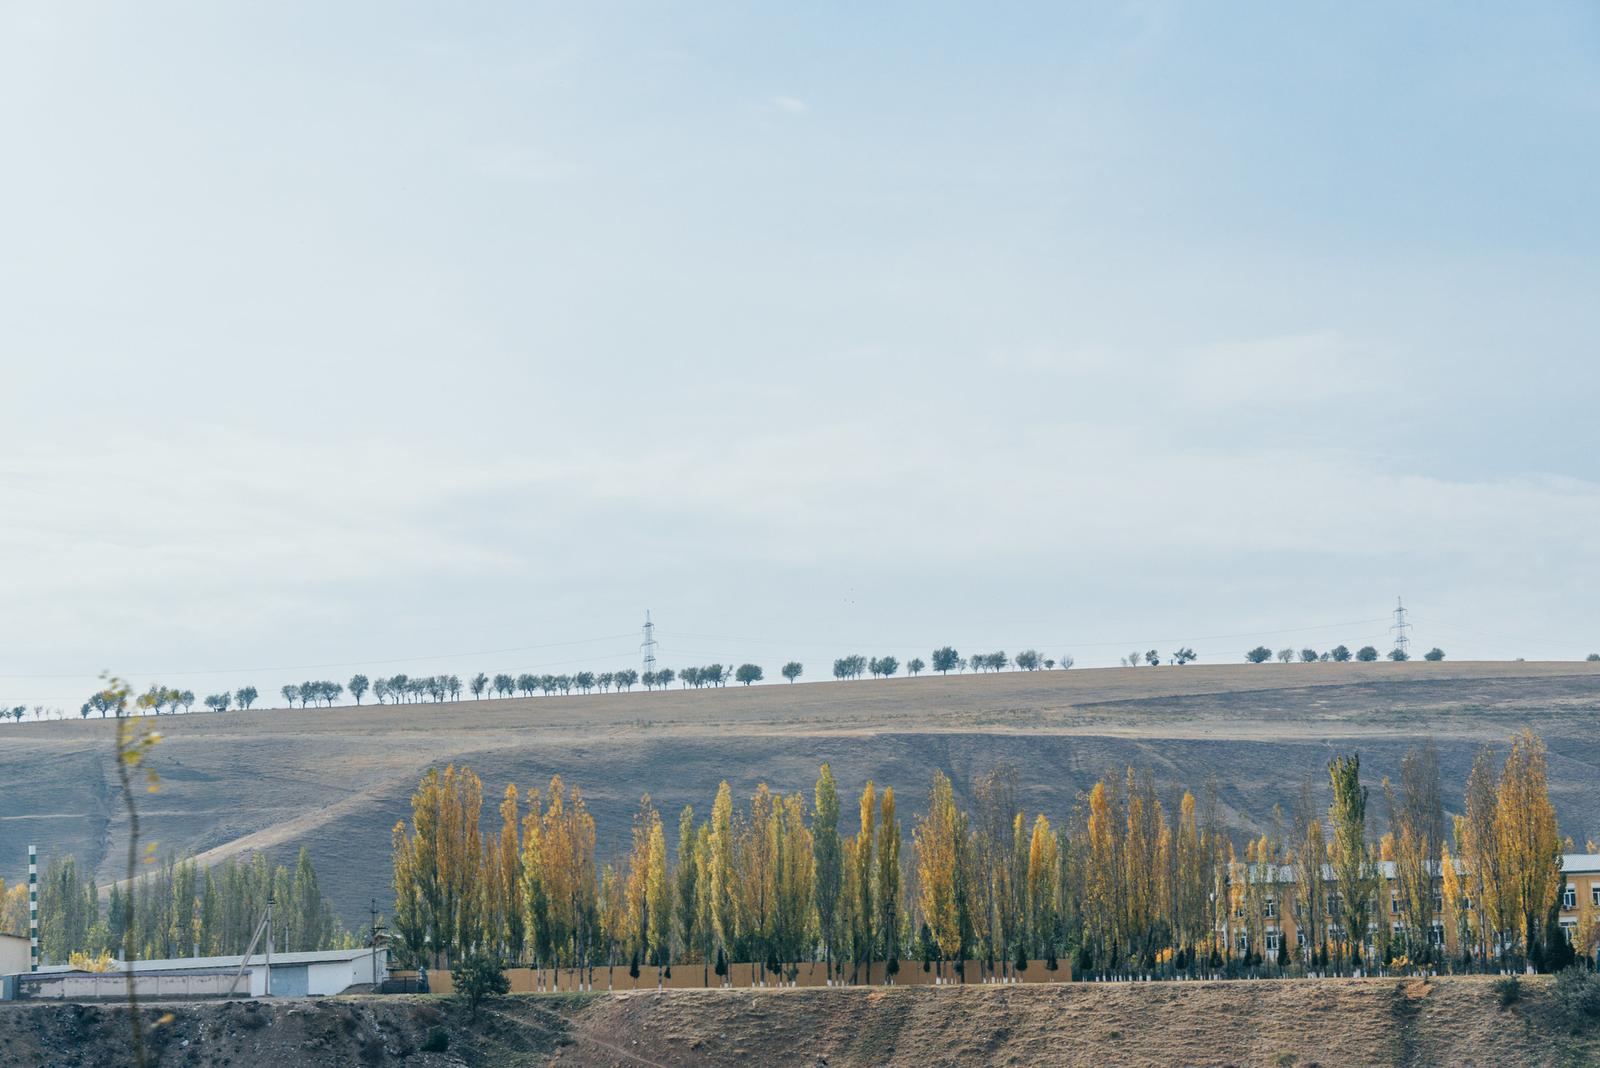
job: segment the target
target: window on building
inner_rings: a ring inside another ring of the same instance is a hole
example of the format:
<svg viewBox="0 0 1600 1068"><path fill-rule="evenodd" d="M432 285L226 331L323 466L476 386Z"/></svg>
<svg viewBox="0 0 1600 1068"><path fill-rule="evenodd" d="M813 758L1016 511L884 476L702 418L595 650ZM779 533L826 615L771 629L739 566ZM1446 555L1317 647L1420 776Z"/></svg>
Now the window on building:
<svg viewBox="0 0 1600 1068"><path fill-rule="evenodd" d="M1273 930L1268 930L1265 937L1267 951L1271 954L1277 954L1281 945L1280 938L1280 932Z"/></svg>
<svg viewBox="0 0 1600 1068"><path fill-rule="evenodd" d="M1435 913L1443 911L1443 898L1441 890L1435 890L1432 899L1432 908Z"/></svg>
<svg viewBox="0 0 1600 1068"><path fill-rule="evenodd" d="M1328 894L1327 901L1327 914L1330 919L1338 919L1340 915L1340 895L1336 892Z"/></svg>
<svg viewBox="0 0 1600 1068"><path fill-rule="evenodd" d="M1397 915L1400 913L1400 904L1397 896L1391 895L1391 915Z"/></svg>
<svg viewBox="0 0 1600 1068"><path fill-rule="evenodd" d="M1445 933L1442 923L1435 922L1431 927L1429 933L1429 945L1436 948L1445 946Z"/></svg>
<svg viewBox="0 0 1600 1068"><path fill-rule="evenodd" d="M1264 904L1264 915L1268 918L1276 918L1277 914L1277 900L1272 897L1266 897Z"/></svg>
<svg viewBox="0 0 1600 1068"><path fill-rule="evenodd" d="M1592 904L1600 908L1600 881L1591 885L1591 890Z"/></svg>
<svg viewBox="0 0 1600 1068"><path fill-rule="evenodd" d="M1306 937L1304 931L1301 929L1297 928L1296 933L1296 945L1298 949L1304 949L1306 945Z"/></svg>
<svg viewBox="0 0 1600 1068"><path fill-rule="evenodd" d="M1576 921L1568 920L1562 920L1560 923L1561 930L1569 945L1572 945L1576 927Z"/></svg>
<svg viewBox="0 0 1600 1068"><path fill-rule="evenodd" d="M1240 954L1246 954L1249 950L1249 941L1248 934L1244 932L1239 932L1236 937L1236 951Z"/></svg>
<svg viewBox="0 0 1600 1068"><path fill-rule="evenodd" d="M1562 896L1561 907L1564 910L1571 910L1576 908L1576 886L1569 884L1564 887Z"/></svg>

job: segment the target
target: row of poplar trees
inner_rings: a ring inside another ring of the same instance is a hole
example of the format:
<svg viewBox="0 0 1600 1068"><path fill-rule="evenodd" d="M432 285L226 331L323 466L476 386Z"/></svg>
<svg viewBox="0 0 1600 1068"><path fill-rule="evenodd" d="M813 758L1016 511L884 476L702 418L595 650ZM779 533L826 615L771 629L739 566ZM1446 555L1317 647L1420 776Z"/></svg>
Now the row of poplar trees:
<svg viewBox="0 0 1600 1068"><path fill-rule="evenodd" d="M131 889L114 883L103 901L91 872L80 868L72 855L50 859L39 882L40 951L44 964L65 964L75 955L120 957L124 951L123 935L131 918L136 955L142 959L243 954L261 921L269 894L275 897L273 946L277 952L301 952L343 947L354 944L323 895L310 857L303 848L294 867L272 865L259 852L242 861L231 859L208 869L200 869L194 860L168 860L160 868L137 877Z"/></svg>
<svg viewBox="0 0 1600 1068"><path fill-rule="evenodd" d="M974 782L970 809L958 805L950 779L936 771L906 857L894 790L867 784L847 814L829 766L823 765L811 795L774 793L764 785L738 803L724 781L704 820L687 806L678 817L674 848L662 816L646 795L634 818L629 849L614 865L596 862L594 822L579 791L554 777L545 791L504 790L497 829L481 829L482 783L467 767L429 771L413 798L413 817L393 829L398 955L426 966L450 966L476 954L534 967L638 968L690 965L724 976L733 962L761 964L776 982L793 981L801 961L822 961L831 980L891 980L907 957L940 974L1014 976L1033 961L1052 971L1065 955L1082 971L1104 974L1254 974L1271 967L1337 972L1398 962L1457 967L1533 959L1548 946L1560 881L1560 847L1546 787L1543 744L1524 733L1497 774L1491 754L1479 758L1451 844L1445 838L1436 759L1428 746L1406 756L1399 785L1387 783L1390 833L1377 838L1355 754L1332 761L1326 810L1306 783L1292 825L1277 813L1273 832L1247 842L1241 859L1211 789L1203 808L1189 791L1164 807L1150 774L1109 776L1093 786L1059 829L1042 812L1029 819L1017 802L1016 769L999 767ZM1266 932L1292 911L1306 940L1268 956ZM1450 961L1428 938L1434 923L1460 923L1461 958Z"/></svg>

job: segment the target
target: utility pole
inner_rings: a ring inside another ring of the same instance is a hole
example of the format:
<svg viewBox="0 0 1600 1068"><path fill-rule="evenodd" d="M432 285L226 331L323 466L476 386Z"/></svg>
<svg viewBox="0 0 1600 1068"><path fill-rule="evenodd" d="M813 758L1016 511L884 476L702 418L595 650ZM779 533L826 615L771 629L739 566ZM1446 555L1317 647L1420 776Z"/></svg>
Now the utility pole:
<svg viewBox="0 0 1600 1068"><path fill-rule="evenodd" d="M1409 640L1408 633L1410 626L1406 616L1406 611L1401 598L1397 597L1397 606L1393 613L1395 621L1390 628L1395 635L1395 648L1409 655Z"/></svg>
<svg viewBox="0 0 1600 1068"><path fill-rule="evenodd" d="M378 991L377 957L376 953L379 943L380 931L383 929L378 920L378 913L375 898L371 898L369 906L369 931L370 935L372 984L374 994Z"/></svg>
<svg viewBox="0 0 1600 1068"><path fill-rule="evenodd" d="M647 610L643 627L643 640L640 647L643 660L642 670L647 673L654 671L656 662L655 651L658 644L654 637L654 628L649 610Z"/></svg>
<svg viewBox="0 0 1600 1068"><path fill-rule="evenodd" d="M40 961L38 917L37 855L36 846L28 845L28 892L29 910L30 972L37 972Z"/></svg>
<svg viewBox="0 0 1600 1068"><path fill-rule="evenodd" d="M271 959L273 943L272 912L275 901L274 894L270 890L267 902L265 924L265 996L271 996Z"/></svg>

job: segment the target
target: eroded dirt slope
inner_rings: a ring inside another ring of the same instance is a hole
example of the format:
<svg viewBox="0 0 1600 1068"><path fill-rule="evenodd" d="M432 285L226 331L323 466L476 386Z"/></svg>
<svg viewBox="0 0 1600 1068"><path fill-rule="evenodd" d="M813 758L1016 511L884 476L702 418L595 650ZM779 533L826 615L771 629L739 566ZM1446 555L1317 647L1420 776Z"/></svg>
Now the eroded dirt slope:
<svg viewBox="0 0 1600 1068"><path fill-rule="evenodd" d="M149 1007L151 1064L157 1068L235 1068L248 1065L342 1066L553 1065L607 1068L785 1065L844 1068L892 1065L1272 1066L1278 1068L1447 1065L1486 1066L1586 1065L1600 1062L1600 1024L1573 1024L1557 1009L1548 979L1526 980L1522 1000L1502 1008L1490 980L1473 978L1052 985L1013 987L916 987L519 996L486 1003L474 1020L459 1004L437 998L323 999L272 1004L212 1003ZM0 1005L0 1064L46 1068L118 1068L131 1063L126 1012L116 1006Z"/></svg>

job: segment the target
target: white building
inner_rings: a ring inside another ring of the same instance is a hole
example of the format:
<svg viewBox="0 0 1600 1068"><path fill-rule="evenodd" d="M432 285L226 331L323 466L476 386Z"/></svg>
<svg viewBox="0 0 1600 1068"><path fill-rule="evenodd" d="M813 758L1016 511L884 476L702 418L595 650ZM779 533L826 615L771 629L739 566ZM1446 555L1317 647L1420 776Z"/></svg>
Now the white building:
<svg viewBox="0 0 1600 1068"><path fill-rule="evenodd" d="M387 949L362 947L356 949L274 954L269 967L264 953L253 955L234 992L239 997L296 997L336 995L354 986L381 982L387 975ZM244 962L241 955L134 961L131 966L140 997L213 997L225 995ZM70 1000L125 997L127 965L113 961L111 972L87 973L64 966L45 966L35 974L19 976L18 995Z"/></svg>

